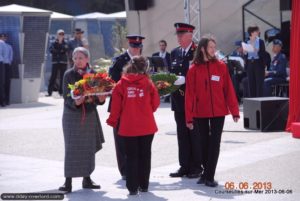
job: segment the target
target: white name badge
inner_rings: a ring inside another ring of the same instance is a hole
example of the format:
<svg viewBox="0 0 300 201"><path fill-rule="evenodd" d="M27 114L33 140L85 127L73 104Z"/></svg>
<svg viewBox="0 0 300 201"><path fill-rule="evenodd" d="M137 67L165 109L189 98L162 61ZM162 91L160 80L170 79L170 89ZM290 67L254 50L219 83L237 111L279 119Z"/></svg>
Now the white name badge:
<svg viewBox="0 0 300 201"><path fill-rule="evenodd" d="M220 81L220 76L212 75L211 80L214 81Z"/></svg>

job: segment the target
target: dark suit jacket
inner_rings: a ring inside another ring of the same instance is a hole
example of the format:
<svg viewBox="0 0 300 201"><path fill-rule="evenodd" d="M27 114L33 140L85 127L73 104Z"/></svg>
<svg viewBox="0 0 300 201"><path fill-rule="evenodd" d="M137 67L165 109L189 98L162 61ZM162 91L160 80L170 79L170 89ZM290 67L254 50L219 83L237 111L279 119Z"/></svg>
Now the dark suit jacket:
<svg viewBox="0 0 300 201"><path fill-rule="evenodd" d="M117 83L121 78L123 70L123 69L128 63L131 59L129 55L126 50L126 52L112 59L113 60L113 64L112 65L109 69L109 74L113 80ZM108 112L110 112L111 107L111 103L112 99L111 97L110 100L108 108Z"/></svg>
<svg viewBox="0 0 300 201"><path fill-rule="evenodd" d="M287 62L286 56L282 53L278 53L273 59L271 63L270 69L270 73L269 73L268 77L274 77L281 78L285 80L286 80L287 74L286 70Z"/></svg>
<svg viewBox="0 0 300 201"><path fill-rule="evenodd" d="M130 56L128 55L127 50L126 52L114 58L113 59L113 63L111 67L109 69L109 74L114 81L117 82L120 80L123 71L123 67L125 67L130 60Z"/></svg>
<svg viewBox="0 0 300 201"><path fill-rule="evenodd" d="M177 75L183 76L185 77L191 63L192 62L195 49L196 48L194 43L184 57L182 54L182 51L180 47L174 48L171 52L171 66L169 70L170 73L173 73ZM185 109L185 84L184 84L180 86L180 89L175 91L176 92L171 93L171 109L174 111L184 113Z"/></svg>
<svg viewBox="0 0 300 201"><path fill-rule="evenodd" d="M167 67L170 68L171 66L171 57L169 52L166 52L166 54L165 58L167 63ZM151 55L153 56L159 56L159 52L156 52Z"/></svg>

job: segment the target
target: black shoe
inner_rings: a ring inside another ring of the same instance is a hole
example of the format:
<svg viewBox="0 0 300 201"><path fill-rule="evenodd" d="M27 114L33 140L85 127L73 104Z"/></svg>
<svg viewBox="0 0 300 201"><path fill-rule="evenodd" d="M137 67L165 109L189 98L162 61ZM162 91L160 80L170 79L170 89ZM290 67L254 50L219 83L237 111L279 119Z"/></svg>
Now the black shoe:
<svg viewBox="0 0 300 201"><path fill-rule="evenodd" d="M48 94L44 95L47 97L51 97L53 95Z"/></svg>
<svg viewBox="0 0 300 201"><path fill-rule="evenodd" d="M214 187L218 186L218 182L214 180L212 181L210 181L206 180L205 183L206 186L210 187Z"/></svg>
<svg viewBox="0 0 300 201"><path fill-rule="evenodd" d="M205 184L206 181L204 177L202 176L204 175L202 175L197 182L197 184Z"/></svg>
<svg viewBox="0 0 300 201"><path fill-rule="evenodd" d="M194 178L199 178L201 175L201 173L188 173L187 176L187 178L193 179Z"/></svg>
<svg viewBox="0 0 300 201"><path fill-rule="evenodd" d="M137 195L138 193L138 191L131 191L130 190L129 195Z"/></svg>
<svg viewBox="0 0 300 201"><path fill-rule="evenodd" d="M182 177L188 174L186 173L188 172L184 171L181 167L177 172L171 173L168 175L171 177Z"/></svg>
<svg viewBox="0 0 300 201"><path fill-rule="evenodd" d="M59 187L58 191L59 190L60 191L64 191L68 193L72 192L72 185L66 185L66 182L63 186Z"/></svg>
<svg viewBox="0 0 300 201"><path fill-rule="evenodd" d="M138 190L141 192L148 192L148 188L142 188L140 186Z"/></svg>
<svg viewBox="0 0 300 201"><path fill-rule="evenodd" d="M86 189L99 189L101 188L100 185L95 184L90 178L84 178L82 182L82 187Z"/></svg>

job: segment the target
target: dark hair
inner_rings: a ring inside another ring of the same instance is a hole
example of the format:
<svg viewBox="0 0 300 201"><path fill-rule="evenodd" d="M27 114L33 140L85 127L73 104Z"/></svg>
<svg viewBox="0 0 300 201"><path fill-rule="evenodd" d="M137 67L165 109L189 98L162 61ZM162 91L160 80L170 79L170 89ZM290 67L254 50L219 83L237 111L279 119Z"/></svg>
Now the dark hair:
<svg viewBox="0 0 300 201"><path fill-rule="evenodd" d="M128 65L126 66L125 67L123 71L124 74L130 73L139 74L146 74L148 65L148 63L145 57L141 56L134 56L130 61Z"/></svg>
<svg viewBox="0 0 300 201"><path fill-rule="evenodd" d="M193 63L198 64L205 63L203 52L202 53L201 49L204 48L205 54L208 55L207 49L208 45L209 42L211 41L216 44L216 40L215 39L211 34L206 34L208 35L204 35L200 40L196 49L193 60ZM218 59L214 56L213 58L210 58L210 60L214 60Z"/></svg>
<svg viewBox="0 0 300 201"><path fill-rule="evenodd" d="M167 42L164 40L160 40L159 43L164 43L165 45L166 46L167 46Z"/></svg>
<svg viewBox="0 0 300 201"><path fill-rule="evenodd" d="M249 35L250 37L252 33L256 31L259 31L259 27L257 26L249 26L247 30L247 31Z"/></svg>

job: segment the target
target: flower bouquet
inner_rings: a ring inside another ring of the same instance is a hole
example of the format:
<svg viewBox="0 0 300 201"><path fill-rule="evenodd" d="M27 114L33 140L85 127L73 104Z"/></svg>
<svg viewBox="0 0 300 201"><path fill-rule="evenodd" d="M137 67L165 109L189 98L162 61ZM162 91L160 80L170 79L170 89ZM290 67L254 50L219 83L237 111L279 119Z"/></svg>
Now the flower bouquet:
<svg viewBox="0 0 300 201"><path fill-rule="evenodd" d="M73 99L78 99L83 96L88 96L86 97L101 95L107 95L111 94L112 90L115 85L115 82L110 78L106 72L100 72L98 73L89 73L84 75L82 79L78 81L74 84L69 84L68 86L71 90L70 94Z"/></svg>
<svg viewBox="0 0 300 201"><path fill-rule="evenodd" d="M166 95L175 91L179 88L181 84L184 84L184 80L183 82L184 77L182 76L177 76L174 74L159 73L151 75L151 78L154 84L158 90L160 96L162 96Z"/></svg>

